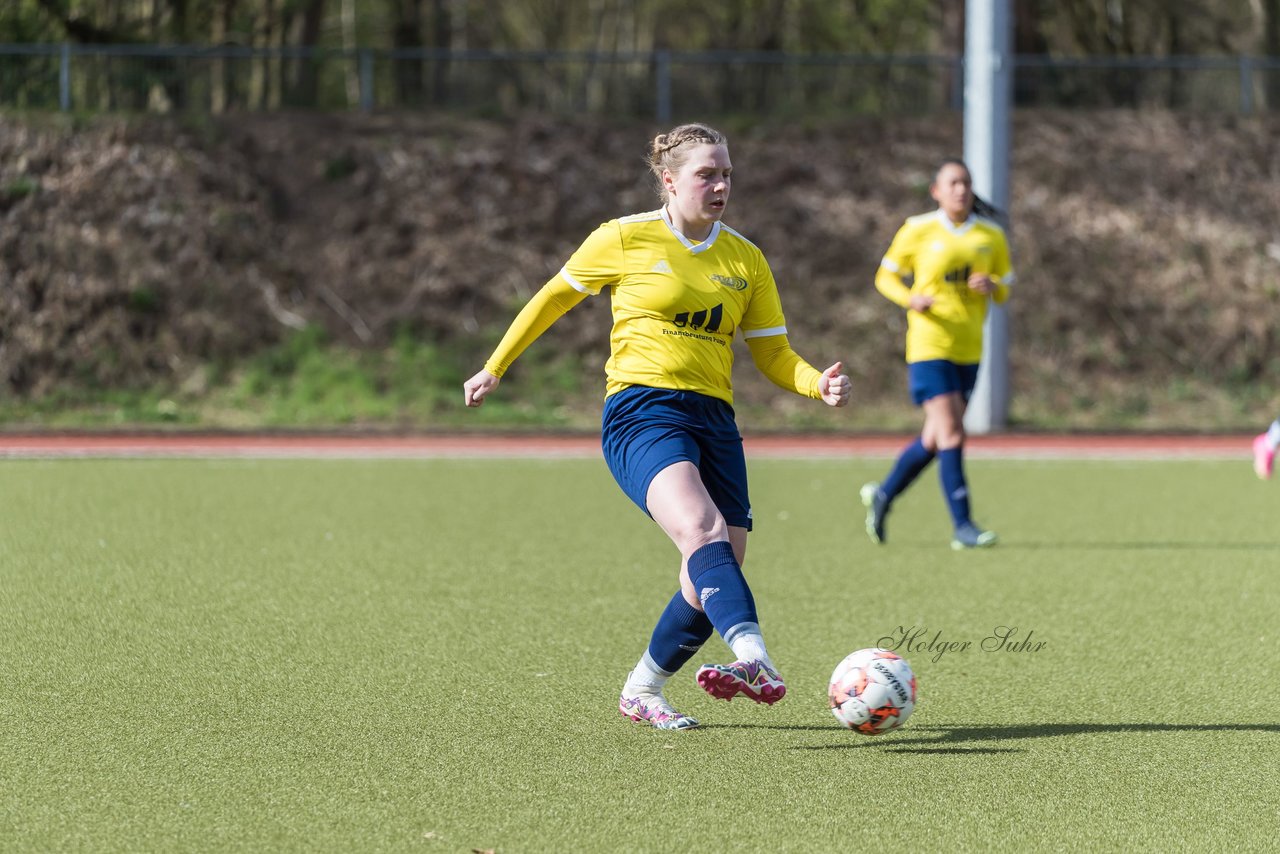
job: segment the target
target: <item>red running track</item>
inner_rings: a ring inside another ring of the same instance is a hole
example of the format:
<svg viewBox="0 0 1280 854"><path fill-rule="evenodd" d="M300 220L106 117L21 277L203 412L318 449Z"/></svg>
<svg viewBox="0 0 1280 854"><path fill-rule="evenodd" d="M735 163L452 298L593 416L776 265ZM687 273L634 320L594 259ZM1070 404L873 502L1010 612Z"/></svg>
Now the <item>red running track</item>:
<svg viewBox="0 0 1280 854"><path fill-rule="evenodd" d="M347 434L14 433L0 435L0 458L258 458L413 459L497 457L588 458L601 456L597 435L407 435L403 436ZM969 437L966 446L967 456L991 458L1141 459L1250 459L1250 435L1109 434L1009 434ZM906 434L835 436L747 436L744 442L748 457L793 458L892 457L912 438Z"/></svg>

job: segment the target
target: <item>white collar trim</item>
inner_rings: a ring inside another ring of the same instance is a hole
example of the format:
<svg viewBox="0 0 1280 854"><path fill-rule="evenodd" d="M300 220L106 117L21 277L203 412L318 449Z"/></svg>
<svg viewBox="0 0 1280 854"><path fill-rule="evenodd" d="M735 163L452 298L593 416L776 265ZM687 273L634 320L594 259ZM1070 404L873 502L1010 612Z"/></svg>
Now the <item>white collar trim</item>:
<svg viewBox="0 0 1280 854"><path fill-rule="evenodd" d="M936 212L937 219L954 234L958 235L966 233L975 223L976 221L975 215L971 212L965 221L957 225L951 221L948 215L940 208Z"/></svg>
<svg viewBox="0 0 1280 854"><path fill-rule="evenodd" d="M664 205L660 212L663 220L674 235L679 239L681 243L693 253L698 254L710 249L715 242L722 228L722 223L718 220L714 222L707 238L699 244L691 240L675 227L667 209Z"/></svg>

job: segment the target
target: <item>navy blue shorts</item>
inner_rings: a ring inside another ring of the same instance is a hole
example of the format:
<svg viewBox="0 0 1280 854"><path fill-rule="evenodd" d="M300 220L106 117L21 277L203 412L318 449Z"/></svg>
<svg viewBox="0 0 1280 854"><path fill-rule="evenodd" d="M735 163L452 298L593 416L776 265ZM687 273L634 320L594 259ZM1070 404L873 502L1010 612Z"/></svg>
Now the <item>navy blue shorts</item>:
<svg viewBox="0 0 1280 854"><path fill-rule="evenodd" d="M934 397L953 392L959 392L966 402L970 399L976 383L979 369L979 364L960 364L945 360L927 360L908 364L908 380L909 390L913 401L917 406Z"/></svg>
<svg viewBox="0 0 1280 854"><path fill-rule="evenodd" d="M647 513L647 492L653 478L666 467L683 460L695 464L709 495L728 525L752 529L744 451L732 407L724 401L694 392L631 386L606 398L602 415L602 446L606 462L617 483L634 503Z"/></svg>

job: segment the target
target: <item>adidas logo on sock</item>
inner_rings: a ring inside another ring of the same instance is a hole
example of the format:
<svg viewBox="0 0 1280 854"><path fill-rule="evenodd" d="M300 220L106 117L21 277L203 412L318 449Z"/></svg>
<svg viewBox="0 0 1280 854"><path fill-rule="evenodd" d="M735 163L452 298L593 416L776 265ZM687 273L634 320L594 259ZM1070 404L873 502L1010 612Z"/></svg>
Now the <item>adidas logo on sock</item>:
<svg viewBox="0 0 1280 854"><path fill-rule="evenodd" d="M711 596L719 592L720 588L703 588L700 592L699 598L701 603L704 605Z"/></svg>

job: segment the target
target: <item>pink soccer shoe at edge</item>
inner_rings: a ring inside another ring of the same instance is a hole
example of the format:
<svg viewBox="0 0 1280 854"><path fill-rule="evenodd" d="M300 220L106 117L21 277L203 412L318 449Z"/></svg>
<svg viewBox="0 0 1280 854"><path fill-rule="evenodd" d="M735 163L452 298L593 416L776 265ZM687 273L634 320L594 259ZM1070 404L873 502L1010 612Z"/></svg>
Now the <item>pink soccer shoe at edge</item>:
<svg viewBox="0 0 1280 854"><path fill-rule="evenodd" d="M1275 451L1268 445L1266 433L1256 437L1253 442L1254 468L1255 472L1260 479L1266 480L1271 478L1274 469Z"/></svg>

